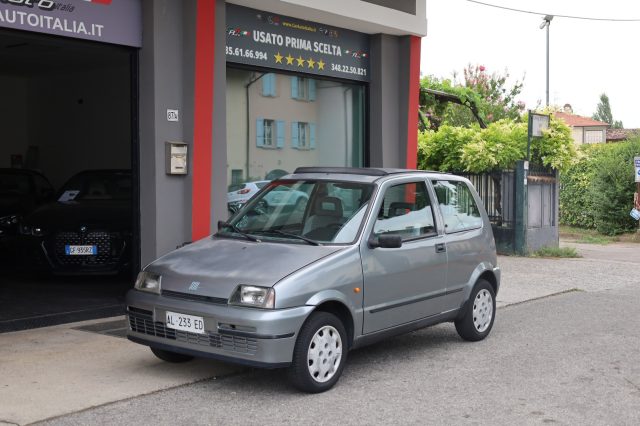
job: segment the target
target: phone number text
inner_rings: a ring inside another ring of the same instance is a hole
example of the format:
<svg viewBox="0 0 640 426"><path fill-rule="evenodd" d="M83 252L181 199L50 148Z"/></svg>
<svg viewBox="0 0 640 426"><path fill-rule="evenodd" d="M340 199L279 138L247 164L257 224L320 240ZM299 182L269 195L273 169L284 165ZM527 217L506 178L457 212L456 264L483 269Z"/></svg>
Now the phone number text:
<svg viewBox="0 0 640 426"><path fill-rule="evenodd" d="M238 48L238 47L234 48L226 45L226 56L235 56L247 58L260 60L264 60L264 61L268 60L268 56L266 52L262 51L247 49Z"/></svg>
<svg viewBox="0 0 640 426"><path fill-rule="evenodd" d="M340 64L333 64L332 62L331 66L331 70L334 71L350 74L362 76L367 76L367 69L353 66L349 66Z"/></svg>

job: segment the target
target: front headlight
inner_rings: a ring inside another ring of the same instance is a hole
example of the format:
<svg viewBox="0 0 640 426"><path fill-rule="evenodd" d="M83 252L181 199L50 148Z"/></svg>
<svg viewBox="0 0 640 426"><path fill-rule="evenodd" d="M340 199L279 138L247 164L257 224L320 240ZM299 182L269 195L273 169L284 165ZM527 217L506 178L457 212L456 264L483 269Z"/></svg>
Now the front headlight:
<svg viewBox="0 0 640 426"><path fill-rule="evenodd" d="M44 236L46 232L43 228L36 226L35 226L24 225L19 228L20 232L22 235L35 236L39 237Z"/></svg>
<svg viewBox="0 0 640 426"><path fill-rule="evenodd" d="M268 287L262 287L247 285L239 285L234 292L229 300L229 304L243 306L267 309L274 309L275 303L275 289Z"/></svg>
<svg viewBox="0 0 640 426"><path fill-rule="evenodd" d="M144 291L156 294L160 294L161 284L161 277L160 275L145 271L141 271L138 275L135 283L134 288L141 291Z"/></svg>

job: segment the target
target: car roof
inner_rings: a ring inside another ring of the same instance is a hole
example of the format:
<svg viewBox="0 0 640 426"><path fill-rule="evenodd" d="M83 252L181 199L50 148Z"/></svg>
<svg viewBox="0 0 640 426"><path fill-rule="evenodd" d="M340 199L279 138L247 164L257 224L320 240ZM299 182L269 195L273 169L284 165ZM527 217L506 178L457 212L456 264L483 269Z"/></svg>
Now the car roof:
<svg viewBox="0 0 640 426"><path fill-rule="evenodd" d="M382 179L406 175L423 175L434 178L440 178L444 176L448 178L455 177L453 178L464 180L464 178L457 176L441 172L410 169L390 168L369 168L347 167L298 167L292 174L281 177L280 179L330 179L352 181L370 183Z"/></svg>

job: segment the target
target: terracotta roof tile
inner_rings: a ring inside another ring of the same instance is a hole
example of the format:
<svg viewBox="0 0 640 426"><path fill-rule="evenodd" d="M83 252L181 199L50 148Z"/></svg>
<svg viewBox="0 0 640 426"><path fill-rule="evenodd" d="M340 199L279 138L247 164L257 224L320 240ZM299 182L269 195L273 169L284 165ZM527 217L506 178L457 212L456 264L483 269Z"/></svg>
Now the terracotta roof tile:
<svg viewBox="0 0 640 426"><path fill-rule="evenodd" d="M572 127L579 127L602 126L609 126L609 124L605 122L594 120L590 118L566 113L562 112L557 112L553 114L558 118L562 119L568 125Z"/></svg>
<svg viewBox="0 0 640 426"><path fill-rule="evenodd" d="M607 129L606 138L607 141L622 141L627 139L631 137L640 135L640 129Z"/></svg>

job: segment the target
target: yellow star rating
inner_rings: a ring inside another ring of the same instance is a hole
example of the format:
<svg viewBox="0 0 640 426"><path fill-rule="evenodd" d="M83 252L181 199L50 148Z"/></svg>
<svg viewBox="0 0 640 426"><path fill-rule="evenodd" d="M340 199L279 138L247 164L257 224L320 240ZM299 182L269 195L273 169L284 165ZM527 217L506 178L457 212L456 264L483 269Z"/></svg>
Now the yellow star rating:
<svg viewBox="0 0 640 426"><path fill-rule="evenodd" d="M299 67L304 67L305 60L302 56L298 56L300 57L296 58L298 68Z"/></svg>
<svg viewBox="0 0 640 426"><path fill-rule="evenodd" d="M307 61L308 65L308 69L309 68L313 69L316 62L311 58L310 57Z"/></svg>
<svg viewBox="0 0 640 426"><path fill-rule="evenodd" d="M282 60L284 57L278 51L278 53L274 55L274 56L276 63L278 63L282 64Z"/></svg>
<svg viewBox="0 0 640 426"><path fill-rule="evenodd" d="M318 69L320 70L324 70L325 63L321 60L319 61L317 61Z"/></svg>
<svg viewBox="0 0 640 426"><path fill-rule="evenodd" d="M293 65L293 62L295 58L291 56L290 52L286 57L286 64L289 65Z"/></svg>

